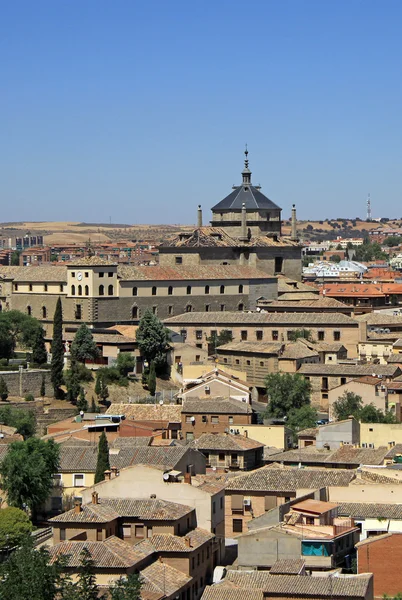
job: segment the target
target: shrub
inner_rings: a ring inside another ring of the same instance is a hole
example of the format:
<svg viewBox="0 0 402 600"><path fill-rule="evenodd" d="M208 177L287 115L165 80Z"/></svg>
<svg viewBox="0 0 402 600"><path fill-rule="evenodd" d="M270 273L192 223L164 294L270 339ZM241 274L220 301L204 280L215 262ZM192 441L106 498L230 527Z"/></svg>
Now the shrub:
<svg viewBox="0 0 402 600"><path fill-rule="evenodd" d="M25 397L25 401L27 402L31 402L35 400L34 396L32 395L34 394L27 394Z"/></svg>

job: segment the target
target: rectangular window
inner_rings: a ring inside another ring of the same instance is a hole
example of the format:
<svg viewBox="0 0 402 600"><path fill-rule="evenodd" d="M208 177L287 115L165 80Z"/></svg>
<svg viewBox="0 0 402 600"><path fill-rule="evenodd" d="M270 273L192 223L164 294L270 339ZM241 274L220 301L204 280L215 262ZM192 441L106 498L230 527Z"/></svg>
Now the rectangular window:
<svg viewBox="0 0 402 600"><path fill-rule="evenodd" d="M218 456L218 458L220 462L224 462L225 460L225 454L223 453L219 453Z"/></svg>
<svg viewBox="0 0 402 600"><path fill-rule="evenodd" d="M168 313L169 315L173 315L173 307L174 306L170 305L168 307Z"/></svg>
<svg viewBox="0 0 402 600"><path fill-rule="evenodd" d="M246 341L247 339L247 332L246 330L242 330L241 333L241 339L242 341Z"/></svg>
<svg viewBox="0 0 402 600"><path fill-rule="evenodd" d="M324 341L325 337L325 332L323 331L318 331L318 340L320 341Z"/></svg>
<svg viewBox="0 0 402 600"><path fill-rule="evenodd" d="M238 365L240 364L240 360L239 359L235 359L235 364Z"/></svg>
<svg viewBox="0 0 402 600"><path fill-rule="evenodd" d="M334 331L333 334L334 341L340 341L341 337L341 332L339 331Z"/></svg>
<svg viewBox="0 0 402 600"><path fill-rule="evenodd" d="M258 330L257 332L256 330L256 337L257 341L262 341L263 337L263 332L262 330Z"/></svg>
<svg viewBox="0 0 402 600"><path fill-rule="evenodd" d="M183 261L182 256L176 256L175 259L175 264L182 264Z"/></svg>
<svg viewBox="0 0 402 600"><path fill-rule="evenodd" d="M187 331L186 329L182 329L180 332L180 334L184 341L186 340L187 336Z"/></svg>
<svg viewBox="0 0 402 600"><path fill-rule="evenodd" d="M96 532L96 540L98 541L102 541L103 537L103 533L102 529L97 529Z"/></svg>
<svg viewBox="0 0 402 600"><path fill-rule="evenodd" d="M82 318L82 307L79 303L75 308L75 317L78 321L79 320Z"/></svg>
<svg viewBox="0 0 402 600"><path fill-rule="evenodd" d="M220 311L223 312L225 311L225 304L221 304L220 307Z"/></svg>
<svg viewBox="0 0 402 600"><path fill-rule="evenodd" d="M144 536L144 526L142 525L135 525L135 537L138 538L143 538Z"/></svg>
<svg viewBox="0 0 402 600"><path fill-rule="evenodd" d="M210 305L208 304L206 305L205 306L205 312L209 312L210 310Z"/></svg>
<svg viewBox="0 0 402 600"><path fill-rule="evenodd" d="M228 419L229 424L233 424L234 421L233 416L229 416Z"/></svg>
<svg viewBox="0 0 402 600"><path fill-rule="evenodd" d="M220 423L219 422L219 416L211 416L211 423L216 424Z"/></svg>
<svg viewBox="0 0 402 600"><path fill-rule="evenodd" d="M131 526L129 525L123 525L123 529L122 527L123 533L123 538L127 538L131 537Z"/></svg>
<svg viewBox="0 0 402 600"><path fill-rule="evenodd" d="M233 519L232 527L234 533L241 533L243 529L243 520L241 519Z"/></svg>
<svg viewBox="0 0 402 600"><path fill-rule="evenodd" d="M207 417L206 415L202 415L202 422L205 423L207 422Z"/></svg>
<svg viewBox="0 0 402 600"><path fill-rule="evenodd" d="M32 291L33 289L33 288L32 284L29 284L29 291Z"/></svg>
<svg viewBox="0 0 402 600"><path fill-rule="evenodd" d="M346 377L341 377L340 380L340 385L345 385L347 380L346 381Z"/></svg>
<svg viewBox="0 0 402 600"><path fill-rule="evenodd" d="M47 292L48 290L48 285L46 284L44 284L44 292Z"/></svg>
<svg viewBox="0 0 402 600"><path fill-rule="evenodd" d="M99 272L98 275L101 279L102 278L104 277L104 272Z"/></svg>
<svg viewBox="0 0 402 600"><path fill-rule="evenodd" d="M264 362L262 361L260 361L259 365L260 363L260 367L264 367Z"/></svg>
<svg viewBox="0 0 402 600"><path fill-rule="evenodd" d="M202 330L196 330L196 339L198 340L202 340L202 332L203 334Z"/></svg>
<svg viewBox="0 0 402 600"><path fill-rule="evenodd" d="M252 365L251 364L251 361L250 360L246 360L247 367L248 366Z"/></svg>
<svg viewBox="0 0 402 600"><path fill-rule="evenodd" d="M275 273L282 273L283 265L283 257L275 257Z"/></svg>
<svg viewBox="0 0 402 600"><path fill-rule="evenodd" d="M88 278L89 276L89 272L85 272L85 278Z"/></svg>
<svg viewBox="0 0 402 600"><path fill-rule="evenodd" d="M60 528L60 541L65 541L66 539L66 529L64 528Z"/></svg>
<svg viewBox="0 0 402 600"><path fill-rule="evenodd" d="M217 502L213 501L213 514L216 514L216 503Z"/></svg>
<svg viewBox="0 0 402 600"><path fill-rule="evenodd" d="M189 415L187 416L186 417L186 423L192 423L193 421L193 416Z"/></svg>
<svg viewBox="0 0 402 600"><path fill-rule="evenodd" d="M84 474L74 474L73 479L73 483L74 487L83 487L84 485Z"/></svg>
<svg viewBox="0 0 402 600"><path fill-rule="evenodd" d="M108 277L110 277L108 278L113 277L113 272L108 272Z"/></svg>
<svg viewBox="0 0 402 600"><path fill-rule="evenodd" d="M293 339L293 331L287 331L287 340L290 341Z"/></svg>
<svg viewBox="0 0 402 600"><path fill-rule="evenodd" d="M279 332L277 330L273 330L272 333L272 339L273 341L277 341L279 337Z"/></svg>
<svg viewBox="0 0 402 600"><path fill-rule="evenodd" d="M195 358L195 362L200 362L200 355L196 355Z"/></svg>
<svg viewBox="0 0 402 600"><path fill-rule="evenodd" d="M15 284L14 286L14 290L17 291L18 291L18 284Z"/></svg>

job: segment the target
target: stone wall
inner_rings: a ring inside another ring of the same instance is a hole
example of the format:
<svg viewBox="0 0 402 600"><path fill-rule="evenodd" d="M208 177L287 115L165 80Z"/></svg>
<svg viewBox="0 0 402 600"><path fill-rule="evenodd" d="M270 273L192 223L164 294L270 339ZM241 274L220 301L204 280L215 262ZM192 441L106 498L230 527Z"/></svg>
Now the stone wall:
<svg viewBox="0 0 402 600"><path fill-rule="evenodd" d="M53 397L53 389L50 376L50 370L42 369L28 371L24 370L20 371L0 371L0 375L6 382L9 392L9 396L25 397L26 395L31 394L36 398L40 397L43 376L45 379L45 396L49 397Z"/></svg>

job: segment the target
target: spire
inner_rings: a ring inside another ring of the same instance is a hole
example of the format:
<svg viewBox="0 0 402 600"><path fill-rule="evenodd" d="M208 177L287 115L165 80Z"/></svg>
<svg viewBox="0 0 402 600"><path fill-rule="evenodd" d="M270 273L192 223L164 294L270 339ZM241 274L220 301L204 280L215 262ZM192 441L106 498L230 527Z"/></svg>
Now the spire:
<svg viewBox="0 0 402 600"><path fill-rule="evenodd" d="M244 155L245 153L244 168L242 172L242 181L243 185L250 185L251 183L251 172L249 169L249 165L248 154L247 143L245 149Z"/></svg>

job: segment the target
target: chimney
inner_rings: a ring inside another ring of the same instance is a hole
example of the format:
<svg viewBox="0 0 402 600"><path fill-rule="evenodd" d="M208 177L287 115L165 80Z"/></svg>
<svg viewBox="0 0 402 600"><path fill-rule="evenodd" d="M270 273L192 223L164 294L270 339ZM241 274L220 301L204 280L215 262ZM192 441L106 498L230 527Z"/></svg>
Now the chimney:
<svg viewBox="0 0 402 600"><path fill-rule="evenodd" d="M94 491L93 493L92 491L92 504L93 504L97 505L99 502L99 497L98 492Z"/></svg>
<svg viewBox="0 0 402 600"><path fill-rule="evenodd" d="M244 436L244 437L248 438L248 430L244 430L243 434Z"/></svg>
<svg viewBox="0 0 402 600"><path fill-rule="evenodd" d="M202 210L201 205L198 205L197 218L197 227L201 228L203 224L202 221Z"/></svg>
<svg viewBox="0 0 402 600"><path fill-rule="evenodd" d="M111 469L111 473L113 478L119 476L119 470L116 466L112 466Z"/></svg>
<svg viewBox="0 0 402 600"><path fill-rule="evenodd" d="M363 321L360 321L358 326L359 328L359 342L366 342L367 340L367 322Z"/></svg>
<svg viewBox="0 0 402 600"><path fill-rule="evenodd" d="M82 505L80 501L76 500L74 506L74 510L75 514L79 514L82 510Z"/></svg>
<svg viewBox="0 0 402 600"><path fill-rule="evenodd" d="M184 472L184 483L192 485L191 484L191 474L190 472L186 472L185 474Z"/></svg>
<svg viewBox="0 0 402 600"><path fill-rule="evenodd" d="M191 548L192 547L191 544L191 537L189 536L184 536L184 539L185 545L187 548Z"/></svg>
<svg viewBox="0 0 402 600"><path fill-rule="evenodd" d="M244 202L242 203L241 216L241 233L239 239L244 242L248 241L247 230L247 219L246 206Z"/></svg>
<svg viewBox="0 0 402 600"><path fill-rule="evenodd" d="M292 205L291 218L291 240L293 241L297 241L297 228L296 209L295 204Z"/></svg>
<svg viewBox="0 0 402 600"><path fill-rule="evenodd" d="M106 481L110 481L111 479L111 470L105 470L104 473L105 479Z"/></svg>

